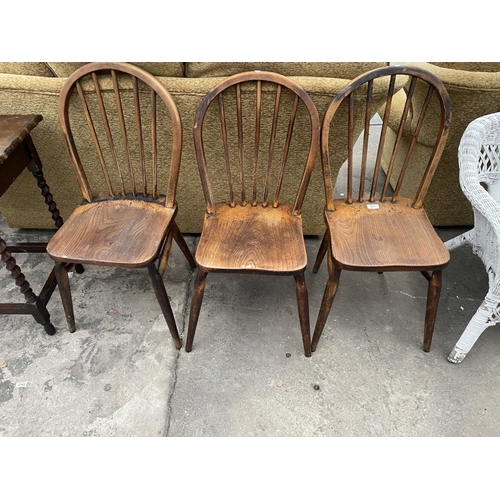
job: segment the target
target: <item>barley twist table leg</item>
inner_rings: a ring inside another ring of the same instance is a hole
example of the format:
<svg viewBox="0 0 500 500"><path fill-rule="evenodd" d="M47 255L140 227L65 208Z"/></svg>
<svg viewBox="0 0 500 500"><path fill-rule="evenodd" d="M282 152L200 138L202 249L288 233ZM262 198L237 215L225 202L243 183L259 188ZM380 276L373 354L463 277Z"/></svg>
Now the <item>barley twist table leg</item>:
<svg viewBox="0 0 500 500"><path fill-rule="evenodd" d="M25 297L25 301L28 303L33 303L37 301L37 297L32 290L28 281L26 280L24 275L9 251L7 250L7 246L5 241L0 237L0 247L1 259L5 264L7 270L11 272L11 277L16 280L16 285L20 287L20 291Z"/></svg>

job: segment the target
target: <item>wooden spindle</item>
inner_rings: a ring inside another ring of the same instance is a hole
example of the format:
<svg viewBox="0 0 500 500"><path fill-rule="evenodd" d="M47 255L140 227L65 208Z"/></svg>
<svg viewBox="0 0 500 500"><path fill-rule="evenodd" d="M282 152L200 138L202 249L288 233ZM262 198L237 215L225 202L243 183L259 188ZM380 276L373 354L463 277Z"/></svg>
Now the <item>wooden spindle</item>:
<svg viewBox="0 0 500 500"><path fill-rule="evenodd" d="M254 160L253 188L253 197L252 206L257 206L257 185L258 163L260 146L261 124L261 89L262 83L259 79L257 82L256 103L256 116L255 137Z"/></svg>
<svg viewBox="0 0 500 500"><path fill-rule="evenodd" d="M283 158L281 168L278 179L277 187L275 197L273 204L274 208L278 207L279 203L279 198L282 185L283 181L284 173L288 157L291 140L297 111L299 102L299 96L295 95L294 103L293 103L287 134L284 150Z"/></svg>
<svg viewBox="0 0 500 500"><path fill-rule="evenodd" d="M353 137L354 115L354 93L349 94L348 109L348 163L347 186L347 203L351 204L353 200L352 193L353 160L353 153L354 141Z"/></svg>
<svg viewBox="0 0 500 500"><path fill-rule="evenodd" d="M225 163L229 190L230 200L230 206L234 208L235 204L231 172L229 152L228 138L227 134L226 119L224 105L222 94L221 92L218 96L219 113L221 124L221 130L223 142Z"/></svg>
<svg viewBox="0 0 500 500"><path fill-rule="evenodd" d="M429 186L432 179L432 175L429 175L431 168L435 168L434 163L430 160L425 173L414 200L413 204L414 208L420 208ZM430 85L423 105L421 111L409 149L408 154L409 155L413 149L417 141L423 122L426 113L433 93L433 88ZM440 145L436 142L432 157L439 146ZM444 120L443 114L441 117L442 123Z"/></svg>
<svg viewBox="0 0 500 500"><path fill-rule="evenodd" d="M152 161L153 183L153 191L152 195L153 199L158 199L157 176L157 120L156 97L156 92L151 88L151 116L152 138Z"/></svg>
<svg viewBox="0 0 500 500"><path fill-rule="evenodd" d="M138 141L140 160L141 169L142 177L142 182L143 196L146 197L148 196L146 167L145 165L144 146L142 128L141 112L138 85L138 81L137 77L133 76L132 78L134 94L135 110L136 124L138 136Z"/></svg>
<svg viewBox="0 0 500 500"><path fill-rule="evenodd" d="M381 194L381 199L385 199L396 158L403 134L407 118L411 105L417 79L416 77L412 77L405 104L401 117L398 132L391 156L388 166L386 179ZM392 196L392 202L395 202L399 193L399 190L407 168L410 156L411 155L407 154L400 173L398 181L398 185Z"/></svg>
<svg viewBox="0 0 500 500"><path fill-rule="evenodd" d="M268 198L270 178L271 171L272 165L272 160L274 151L274 147L276 136L278 118L279 114L279 110L281 94L282 87L278 84L276 92L275 103L272 126L269 149L268 164L267 168L266 177L264 196L263 207L268 207Z"/></svg>
<svg viewBox="0 0 500 500"><path fill-rule="evenodd" d="M358 197L358 201L361 202L364 200L364 196L365 182L366 172L367 156L369 140L370 129L371 111L372 105L373 83L373 79L368 82L366 105L365 112L365 120L364 129L363 144L362 155L359 190Z"/></svg>
<svg viewBox="0 0 500 500"><path fill-rule="evenodd" d="M136 187L135 182L130 155L130 153L125 121L118 82L116 72L115 70L111 70L111 72L114 88L115 98L118 114L123 143L124 145L128 168L129 175L131 183L131 191L134 197L136 194Z"/></svg>
<svg viewBox="0 0 500 500"><path fill-rule="evenodd" d="M115 194L113 189L101 148L90 112L88 106L87 102L84 95L83 90L79 81L76 82L76 87L82 106L86 119L100 162L106 182L108 189L109 194L112 196Z"/></svg>
<svg viewBox="0 0 500 500"><path fill-rule="evenodd" d="M388 96L386 102L384 116L382 125L374 171L370 196L370 202L373 202L375 199L375 193L378 180L379 173L381 165L381 160L384 147L386 134L387 130L390 113L392 102L392 98L394 91L395 85L396 75L391 75L388 91Z"/></svg>
<svg viewBox="0 0 500 500"><path fill-rule="evenodd" d="M107 114L102 96L98 79L96 73L92 71L92 77L94 84L99 107L105 131L108 141L109 146L118 176L122 195L125 196L126 193L122 173L119 164L117 154L107 116Z"/></svg>
<svg viewBox="0 0 500 500"><path fill-rule="evenodd" d="M243 138L242 106L241 97L241 85L237 83L236 88L237 114L238 141L238 152L240 172L241 192L241 206L246 206L245 182L244 167L244 161Z"/></svg>

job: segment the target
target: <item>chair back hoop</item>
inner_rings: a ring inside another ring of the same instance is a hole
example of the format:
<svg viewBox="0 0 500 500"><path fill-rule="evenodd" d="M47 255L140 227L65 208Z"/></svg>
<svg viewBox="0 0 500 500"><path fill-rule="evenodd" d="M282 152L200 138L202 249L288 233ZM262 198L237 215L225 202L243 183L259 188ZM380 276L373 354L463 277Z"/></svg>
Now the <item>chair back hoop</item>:
<svg viewBox="0 0 500 500"><path fill-rule="evenodd" d="M239 171L241 186L241 205L245 207L248 200L255 207L257 203L257 168L261 141L262 89L262 82L274 83L277 87L270 144L269 161L267 170L263 206L270 204L274 207L278 206L281 187L299 101L303 102L309 115L311 131L307 158L292 211L294 215L299 215L310 178L311 173L319 146L320 124L318 112L311 98L303 88L292 80L280 74L264 71L247 71L229 77L220 82L210 91L205 96L197 110L194 127L194 138L195 150L206 203L206 209L208 213L215 213L215 204L212 189L209 181L202 130L207 111L211 103L218 98L225 161L229 187L229 204L234 207L236 202L233 190L226 121L226 114L222 93L231 87L235 87L236 93L236 106L238 137L238 153ZM245 187L243 132L243 111L241 84L256 81L255 137L254 150L253 194L251 200L247 199ZM275 198L268 202L271 159L276 133L282 87L286 87L295 94L295 100L292 107L280 173Z"/></svg>
<svg viewBox="0 0 500 500"><path fill-rule="evenodd" d="M428 86L428 91L412 135L411 142L401 169L391 201L396 202L407 169L410 157L415 145L433 93L439 97L440 121L433 150L412 204L413 208L421 208L424 199L447 140L451 118L451 103L448 93L440 80L428 71L408 66L390 66L366 72L354 79L340 92L334 97L323 118L320 145L325 189L326 209L334 212L334 187L329 158L329 141L331 122L343 101L348 100L348 180L346 202L351 204L354 199L353 195L352 176L353 151L355 140L353 136L354 95L356 90L363 85L367 84L362 162L361 169L360 189L357 201L364 201L364 188L370 120L377 110L372 108L374 81L379 78L390 77L387 93L385 109L369 197L369 201L375 201L375 194L391 109L393 93L395 95L396 79L397 75L408 76L409 86L406 90L406 100L390 161L387 170L387 175L379 200L384 202L388 192L394 165L407 119L413 108L412 100L417 81L425 82Z"/></svg>
<svg viewBox="0 0 500 500"><path fill-rule="evenodd" d="M158 102L163 102L170 122L171 130L171 147L170 166L165 201L166 207L173 207L175 203L182 148L182 125L178 109L170 93L151 73L129 63L104 63L99 62L87 64L78 69L67 79L60 93L58 113L60 126L63 133L75 173L85 200L89 202L103 196L93 192L79 154L70 123L70 103L72 95L77 92L107 187L107 194L103 197L133 197L140 196L154 200L164 200L158 193L158 155L161 148L158 125ZM128 89L130 95L127 101L133 101L133 126L136 130L137 136L132 137L127 130L126 110L126 104L118 80L124 76L131 79L132 87ZM110 124L116 122L116 118L107 110L104 97L105 91L101 88L99 80L104 74L112 80L112 90L119 128L114 137ZM150 90L151 129L143 131L145 125L140 113L145 104L141 105L139 84ZM134 175L135 161L131 157L132 144L135 148L141 172L137 184ZM150 135L151 167L147 164L145 156L145 139ZM97 99L93 118L87 98L91 93ZM90 92L81 81L90 75L94 89ZM107 141L99 139L98 131L104 131ZM119 189L113 185L113 178L118 179ZM130 182L130 188L125 182L127 175ZM104 152L105 147L109 154L106 159ZM118 148L118 144L123 145L123 152ZM114 169L107 166L113 163ZM127 164L125 169L121 164ZM122 157L127 160L121 162Z"/></svg>

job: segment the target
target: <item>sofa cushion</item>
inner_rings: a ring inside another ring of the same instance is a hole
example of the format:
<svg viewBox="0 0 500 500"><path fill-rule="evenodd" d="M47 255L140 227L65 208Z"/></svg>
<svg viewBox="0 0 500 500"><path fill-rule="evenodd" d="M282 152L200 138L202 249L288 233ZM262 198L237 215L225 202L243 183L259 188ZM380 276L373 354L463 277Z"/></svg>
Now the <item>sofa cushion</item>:
<svg viewBox="0 0 500 500"><path fill-rule="evenodd" d="M367 71L388 65L388 62L188 62L186 65L186 77L191 78L220 77L230 76L237 73L247 71L257 70L277 72L286 76L301 76L320 77L337 78L350 80Z"/></svg>
<svg viewBox="0 0 500 500"><path fill-rule="evenodd" d="M0 62L0 73L19 75L38 76L47 77L51 77L55 76L54 72L53 72L48 64L44 62Z"/></svg>
<svg viewBox="0 0 500 500"><path fill-rule="evenodd" d="M442 68L451 69L475 72L500 72L500 62L432 62L429 63Z"/></svg>
<svg viewBox="0 0 500 500"><path fill-rule="evenodd" d="M133 62L133 64L149 72L155 76L166 77L184 77L184 63L180 62ZM87 63L83 62L49 62L48 64L57 77L68 77L75 71Z"/></svg>

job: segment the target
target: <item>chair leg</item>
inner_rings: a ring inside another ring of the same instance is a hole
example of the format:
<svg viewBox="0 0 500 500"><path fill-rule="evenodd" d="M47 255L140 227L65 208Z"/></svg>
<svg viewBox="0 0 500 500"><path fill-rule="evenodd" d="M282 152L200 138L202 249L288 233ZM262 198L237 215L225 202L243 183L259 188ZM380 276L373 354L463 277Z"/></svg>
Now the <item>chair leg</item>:
<svg viewBox="0 0 500 500"><path fill-rule="evenodd" d="M76 331L72 298L67 268L64 263L56 262L54 269L57 283L59 288L61 299L67 322L69 331L72 333Z"/></svg>
<svg viewBox="0 0 500 500"><path fill-rule="evenodd" d="M207 271L199 267L194 286L191 302L188 330L185 351L190 352L191 351L200 310L203 298L207 275Z"/></svg>
<svg viewBox="0 0 500 500"><path fill-rule="evenodd" d="M192 269L196 269L196 263L194 258L186 242L175 221L174 221L172 225L172 233L175 240L181 250L185 256Z"/></svg>
<svg viewBox="0 0 500 500"><path fill-rule="evenodd" d="M500 303L500 298L494 295L489 292L475 314L471 319L455 346L448 357L448 361L455 363L461 363L482 333L490 326L492 326L498 322L494 319L498 317L498 310Z"/></svg>
<svg viewBox="0 0 500 500"><path fill-rule="evenodd" d="M176 348L179 349L182 347L182 343L180 339L172 310L169 302L167 293L164 286L163 280L154 262L148 265L148 268L150 280L158 302L160 306L166 321Z"/></svg>
<svg viewBox="0 0 500 500"><path fill-rule="evenodd" d="M312 271L315 275L317 273L325 255L328 249L329 241L330 243L330 236L328 228L325 233L319 249L315 263Z"/></svg>
<svg viewBox="0 0 500 500"><path fill-rule="evenodd" d="M170 228L167 235L158 264L158 270L159 274L163 277L165 271L168 264L171 249L172 241L172 228Z"/></svg>
<svg viewBox="0 0 500 500"><path fill-rule="evenodd" d="M330 312L331 307L337 291L340 279L341 269L335 266L331 262L331 268L323 297L315 327L315 329L312 341L311 348L313 352L315 351Z"/></svg>
<svg viewBox="0 0 500 500"><path fill-rule="evenodd" d="M304 271L298 275L295 275L297 303L302 335L304 351L306 357L310 357L311 355L310 323L309 314L309 307L307 286L305 282Z"/></svg>
<svg viewBox="0 0 500 500"><path fill-rule="evenodd" d="M423 348L424 352L429 352L431 345L435 322L439 301L442 283L442 270L438 270L433 272L429 280L427 301L424 331L424 337Z"/></svg>

